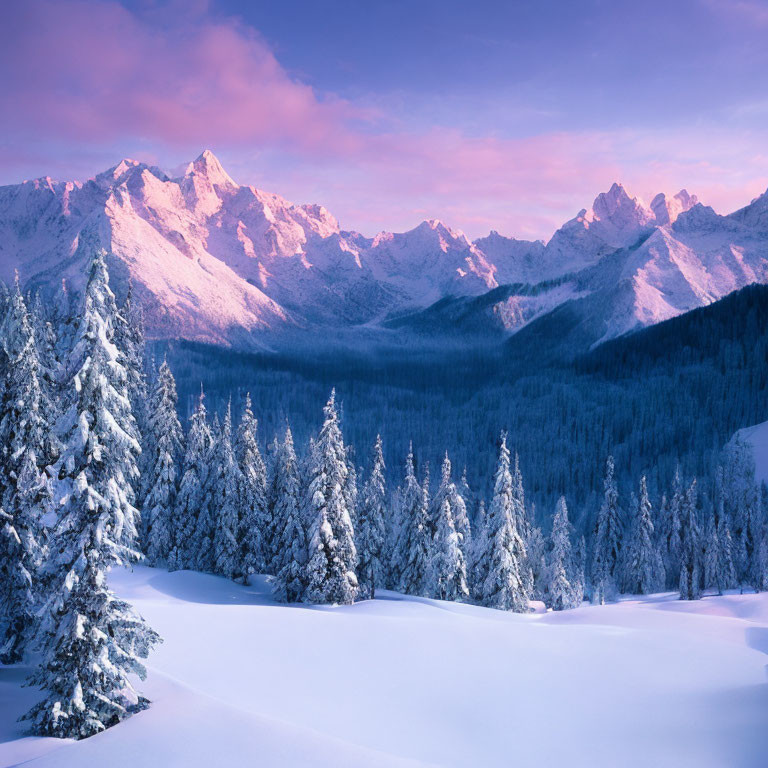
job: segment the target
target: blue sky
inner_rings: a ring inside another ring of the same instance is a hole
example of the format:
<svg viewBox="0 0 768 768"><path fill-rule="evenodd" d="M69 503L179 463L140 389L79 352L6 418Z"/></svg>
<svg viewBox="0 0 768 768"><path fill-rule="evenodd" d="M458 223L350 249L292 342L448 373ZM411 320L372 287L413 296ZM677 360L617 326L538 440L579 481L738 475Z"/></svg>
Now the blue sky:
<svg viewBox="0 0 768 768"><path fill-rule="evenodd" d="M768 187L768 44L768 0L726 0L478 2L420 0L385 2L334 0L303 2L58 0L10 2L0 34L0 62L13 76L0 84L0 184L40 175L84 178L128 155L172 167L209 146L238 181L255 184L300 202L323 202L345 226L366 232L410 227L427 217L438 217L476 237L492 228L508 234L543 238L616 179L641 197L685 187L723 213L744 204Z"/></svg>

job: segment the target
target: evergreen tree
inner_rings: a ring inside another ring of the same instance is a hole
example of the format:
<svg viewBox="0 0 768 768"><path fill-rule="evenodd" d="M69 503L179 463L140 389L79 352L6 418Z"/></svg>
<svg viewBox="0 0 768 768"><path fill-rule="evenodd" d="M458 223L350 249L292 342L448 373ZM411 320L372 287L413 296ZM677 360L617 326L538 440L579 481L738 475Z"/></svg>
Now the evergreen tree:
<svg viewBox="0 0 768 768"><path fill-rule="evenodd" d="M147 409L147 384L145 372L145 335L143 309L134 299L132 281L129 281L126 297L116 318L115 331L115 340L125 356L127 373L127 391L138 427L141 435L147 430L147 420L149 416Z"/></svg>
<svg viewBox="0 0 768 768"><path fill-rule="evenodd" d="M236 462L232 445L231 405L228 405L223 426L219 435L212 458L212 467L215 474L211 478L210 486L214 493L214 497L209 503L213 514L214 524L213 542L214 572L231 579L242 576L240 554L239 529L239 470Z"/></svg>
<svg viewBox="0 0 768 768"><path fill-rule="evenodd" d="M487 518L484 500L480 499L477 505L474 521L474 534L471 541L471 555L469 569L469 579L470 593L473 600L477 602L481 602L484 585L488 574L487 569L489 560L486 555L489 545L487 526Z"/></svg>
<svg viewBox="0 0 768 768"><path fill-rule="evenodd" d="M581 603L582 595L579 591L579 586L575 574L570 536L570 527L566 502L564 497L560 497L554 518L551 539L551 551L548 571L547 600L549 607L556 611L565 610L576 607Z"/></svg>
<svg viewBox="0 0 768 768"><path fill-rule="evenodd" d="M525 543L527 556L522 570L522 574L526 585L526 591L531 599L540 600L545 600L548 580L547 573L547 545L541 530L537 525L528 528L528 537Z"/></svg>
<svg viewBox="0 0 768 768"><path fill-rule="evenodd" d="M659 590L664 582L663 571L663 564L654 544L654 528L652 520L652 509L647 489L646 477L644 475L640 480L639 499L635 498L632 507L632 515L628 528L629 537L625 549L625 571L623 580L625 592L632 594L650 594Z"/></svg>
<svg viewBox="0 0 768 768"><path fill-rule="evenodd" d="M146 474L143 480L145 488L143 514L145 537L144 548L148 564L154 565L167 562L174 544L174 509L176 504L178 468L182 457L183 434L177 414L177 397L175 380L168 364L164 361L159 369L147 425L147 434L145 442L145 459Z"/></svg>
<svg viewBox="0 0 768 768"><path fill-rule="evenodd" d="M194 554L193 563L196 570L214 574L216 566L216 555L214 547L214 540L218 505L219 473L220 444L222 433L222 429L218 414L214 413L210 428L211 440L206 462L206 470L202 478L202 498L191 542L191 550Z"/></svg>
<svg viewBox="0 0 768 768"><path fill-rule="evenodd" d="M17 275L15 287L0 333L5 354L5 377L0 414L0 450L2 454L2 464L0 468L0 500L8 513L13 502L8 500L15 492L16 481L27 451L33 452L41 471L51 457L49 453L51 425L48 419L56 419L42 395L40 380L41 369L35 337Z"/></svg>
<svg viewBox="0 0 768 768"><path fill-rule="evenodd" d="M107 728L148 703L133 690L130 675L145 676L142 660L159 638L125 602L115 597L105 586L108 569L136 561L136 516L131 485L138 473L136 462L139 451L137 432L126 391L127 375L121 351L113 344L116 311L108 280L104 252L98 252L92 263L85 295L84 310L67 370L74 372L71 384L73 404L63 422L63 452L57 468L62 502L47 567L51 585L41 635L41 665L30 681L46 690L46 697L27 714L36 734L83 739Z"/></svg>
<svg viewBox="0 0 768 768"><path fill-rule="evenodd" d="M681 512L681 531L682 537L680 583L680 599L689 600L699 599L701 595L701 546L697 512L697 484L694 478L684 497Z"/></svg>
<svg viewBox="0 0 768 768"><path fill-rule="evenodd" d="M482 603L488 607L519 612L527 612L529 598L521 571L521 565L527 560L523 540L517 527L515 488L510 470L510 455L506 443L506 435L502 434L493 497L487 516L488 557L487 574L483 587Z"/></svg>
<svg viewBox="0 0 768 768"><path fill-rule="evenodd" d="M382 560L385 538L386 483L385 478L386 467L384 462L381 437L378 435L374 446L370 474L364 486L356 530L358 559L358 574L361 598L374 598L376 585L382 581Z"/></svg>
<svg viewBox="0 0 768 768"><path fill-rule="evenodd" d="M351 499L345 491L349 473L346 454L335 402L335 390L323 410L325 419L315 446L309 488L309 559L307 565L307 581L306 600L315 603L348 604L353 602L357 594L358 584L355 572L357 556L350 510Z"/></svg>
<svg viewBox="0 0 768 768"><path fill-rule="evenodd" d="M613 597L616 591L617 568L620 561L621 540L622 536L621 515L618 502L618 493L614 476L614 464L613 457L609 456L606 463L606 472L604 482L604 498L598 514L594 545L592 570L593 596L594 601L600 604Z"/></svg>
<svg viewBox="0 0 768 768"><path fill-rule="evenodd" d="M283 442L278 448L274 464L276 499L274 510L276 526L274 543L276 556L272 566L275 572L274 583L274 592L276 599L282 602L298 602L304 599L307 583L308 540L307 523L303 512L301 494L301 480L291 430L287 428Z"/></svg>
<svg viewBox="0 0 768 768"><path fill-rule="evenodd" d="M265 567L265 556L262 535L268 524L267 491L267 478L266 467L258 446L257 433L257 422L252 412L250 395L247 394L243 413L238 431L236 446L236 457L241 470L238 475L239 533L240 549L238 570L243 580L247 580L249 574L262 571Z"/></svg>
<svg viewBox="0 0 768 768"><path fill-rule="evenodd" d="M660 517L660 549L666 574L665 585L667 589L675 588L679 579L681 551L682 547L681 522L681 514L684 497L680 468L677 464L673 482L672 494L668 505L663 505Z"/></svg>
<svg viewBox="0 0 768 768"><path fill-rule="evenodd" d="M454 526L450 501L448 496L443 498L436 523L436 530L433 545L433 555L430 570L430 584L429 591L431 596L437 599L455 601L465 599L469 594L466 578L466 566L464 556L460 544L460 538Z"/></svg>
<svg viewBox="0 0 768 768"><path fill-rule="evenodd" d="M199 543L196 538L197 526L204 500L203 493L208 471L209 459L212 443L212 437L207 417L202 390L197 405L190 419L190 426L187 436L184 463L184 471L177 496L174 513L174 543L169 559L169 570L186 569L194 569L198 567L198 549Z"/></svg>
<svg viewBox="0 0 768 768"><path fill-rule="evenodd" d="M426 594L428 572L431 554L431 536L428 511L429 507L425 503L425 495L416 478L415 473L413 450L411 445L406 461L404 482L400 500L400 515L402 530L398 548L395 554L400 565L396 567L400 574L399 589L406 594L421 596Z"/></svg>
<svg viewBox="0 0 768 768"><path fill-rule="evenodd" d="M470 541L470 524L465 502L451 478L451 463L446 451L441 470L441 481L432 503L431 515L433 534L437 531L439 519L442 515L442 506L445 499L449 502L453 524L458 537L459 544L463 554L467 552Z"/></svg>

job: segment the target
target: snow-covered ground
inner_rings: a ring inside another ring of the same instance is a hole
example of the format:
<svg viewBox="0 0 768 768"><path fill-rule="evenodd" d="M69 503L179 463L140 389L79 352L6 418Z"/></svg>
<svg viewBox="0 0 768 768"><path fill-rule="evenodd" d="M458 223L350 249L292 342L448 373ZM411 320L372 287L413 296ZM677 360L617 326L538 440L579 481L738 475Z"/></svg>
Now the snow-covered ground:
<svg viewBox="0 0 768 768"><path fill-rule="evenodd" d="M37 697L36 691L19 687L26 670L0 668L0 766L50 767L134 766L357 766L430 765L459 766L594 766L756 767L768 765L768 595L732 595L682 604L672 594L555 614L515 615L471 606L382 594L381 599L341 608L290 607L273 605L263 579L246 588L209 575L141 568L112 574L113 587L132 602L166 640L150 658L149 677L141 688L154 701L151 708L102 734L80 743L25 737L16 719Z"/></svg>

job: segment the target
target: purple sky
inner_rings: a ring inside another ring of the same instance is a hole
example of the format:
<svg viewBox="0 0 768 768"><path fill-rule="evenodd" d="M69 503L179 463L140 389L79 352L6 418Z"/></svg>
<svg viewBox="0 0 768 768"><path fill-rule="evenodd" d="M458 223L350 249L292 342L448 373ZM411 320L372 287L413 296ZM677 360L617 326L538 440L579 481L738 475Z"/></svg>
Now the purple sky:
<svg viewBox="0 0 768 768"><path fill-rule="evenodd" d="M723 213L745 204L768 187L768 0L602 0L515 2L447 0L285 0L281 2L212 1L8 0L0 11L0 184L48 174L57 178L86 178L128 156L171 168L210 147L235 179L277 192L297 202L322 202L345 226L367 233L410 228L427 217L437 217L475 237L493 228L510 235L545 238L616 179L647 201L657 191L675 192L684 186Z"/></svg>

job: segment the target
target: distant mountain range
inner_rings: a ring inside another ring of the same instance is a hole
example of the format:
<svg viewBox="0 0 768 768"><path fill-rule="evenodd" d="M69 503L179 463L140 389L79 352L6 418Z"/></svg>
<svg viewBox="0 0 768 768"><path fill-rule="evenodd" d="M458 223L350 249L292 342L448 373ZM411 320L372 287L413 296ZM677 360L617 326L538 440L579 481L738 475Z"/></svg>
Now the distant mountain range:
<svg viewBox="0 0 768 768"><path fill-rule="evenodd" d="M55 182L48 177L0 188L0 280L11 281L17 268L25 286L53 294L64 278L74 291L81 288L92 248L102 245L111 255L110 268L117 287L130 279L145 308L149 335L161 339L177 338L243 347L279 348L285 344L355 343L355 339L416 343L424 339L456 343L503 338L562 308L583 327L579 342L592 345L710 303L747 284L768 282L768 192L729 216L720 216L684 189L671 198L659 193L648 207L617 183L559 229L547 243L518 240L495 233L474 241L434 219L403 233L382 232L373 238L342 230L334 217L321 205L294 205L277 195L234 183L211 151L205 151L175 179L156 168L127 159L87 182Z"/></svg>

